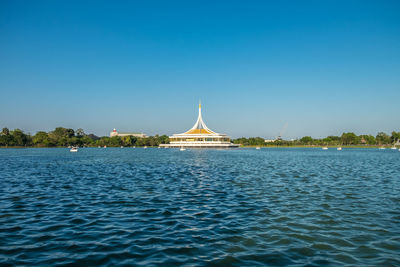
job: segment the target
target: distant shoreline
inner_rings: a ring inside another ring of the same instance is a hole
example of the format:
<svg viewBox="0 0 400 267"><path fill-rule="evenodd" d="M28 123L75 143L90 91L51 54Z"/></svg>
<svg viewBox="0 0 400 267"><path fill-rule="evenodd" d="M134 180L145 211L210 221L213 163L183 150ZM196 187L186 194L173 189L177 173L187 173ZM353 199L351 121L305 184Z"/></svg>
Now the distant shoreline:
<svg viewBox="0 0 400 267"><path fill-rule="evenodd" d="M340 147L345 148L382 148L380 147L389 148L393 147L390 145L330 145L326 146L322 145L291 145L293 146L284 145L280 146L276 145L267 145L263 146L239 146L242 148L254 148L258 147L263 148L320 148L324 147L331 148L336 148ZM400 148L399 146L395 146L398 148Z"/></svg>
<svg viewBox="0 0 400 267"><path fill-rule="evenodd" d="M0 133L0 147L66 147L70 146L87 147L145 147L157 147L161 144L170 144L169 136L165 135L158 135L142 137L137 137L132 135L120 136L107 136L99 137L93 134L86 134L82 128L75 130L70 128L58 127L49 132L40 131L33 135L27 134L18 128L11 131L5 127ZM337 147L341 146L362 148L389 147L396 145L400 147L400 132L393 131L390 135L380 131L376 136L368 135L357 135L351 132L344 133L340 136L328 136L324 138L315 139L310 136L305 136L299 139L285 140L280 137L270 141L260 137L245 137L230 139L231 143L245 147L301 147L305 148L322 147Z"/></svg>
<svg viewBox="0 0 400 267"><path fill-rule="evenodd" d="M347 145L337 146L333 145L329 146L317 145L294 145L290 146L284 145L279 146L277 145L271 145L259 146L253 145L255 146L241 146L238 148L258 148L256 147L265 148L320 148L324 147L331 148L339 148L337 147L346 148L377 148L377 149L382 147L388 149L389 149L394 146L387 145ZM62 148L69 149L68 147L62 146L51 146L47 147L33 146L0 146L0 149L13 149L36 148ZM104 147L90 146L84 146L79 148L100 148L104 149ZM120 148L120 146L109 146L105 148ZM160 146L147 146L147 148L157 148ZM135 148L131 146L130 146L121 146L124 148ZM136 149L137 148L144 148L144 146L135 146ZM400 146L395 146L398 149L400 149Z"/></svg>

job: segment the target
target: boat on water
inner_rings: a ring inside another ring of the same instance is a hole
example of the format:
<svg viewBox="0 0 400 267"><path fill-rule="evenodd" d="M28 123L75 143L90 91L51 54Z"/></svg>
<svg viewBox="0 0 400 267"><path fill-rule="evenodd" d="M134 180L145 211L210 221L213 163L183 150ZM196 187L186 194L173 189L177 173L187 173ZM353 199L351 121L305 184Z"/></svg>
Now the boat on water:
<svg viewBox="0 0 400 267"><path fill-rule="evenodd" d="M122 145L121 148L124 148Z"/></svg>
<svg viewBox="0 0 400 267"><path fill-rule="evenodd" d="M145 149L147 149L147 146L142 147Z"/></svg>
<svg viewBox="0 0 400 267"><path fill-rule="evenodd" d="M342 150L342 147L338 147L337 150L340 151Z"/></svg>
<svg viewBox="0 0 400 267"><path fill-rule="evenodd" d="M379 147L380 150L384 150L386 148L384 147Z"/></svg>
<svg viewBox="0 0 400 267"><path fill-rule="evenodd" d="M185 151L186 149L182 147L181 146L180 151Z"/></svg>
<svg viewBox="0 0 400 267"><path fill-rule="evenodd" d="M261 147L257 146L256 149L259 150L260 148Z"/></svg>
<svg viewBox="0 0 400 267"><path fill-rule="evenodd" d="M78 152L78 147L71 147L70 152Z"/></svg>
<svg viewBox="0 0 400 267"><path fill-rule="evenodd" d="M392 147L390 148L394 150L398 149L394 146Z"/></svg>
<svg viewBox="0 0 400 267"><path fill-rule="evenodd" d="M107 148L106 144L104 147L105 148Z"/></svg>
<svg viewBox="0 0 400 267"><path fill-rule="evenodd" d="M328 150L328 147L324 146L326 147L322 147L322 150Z"/></svg>

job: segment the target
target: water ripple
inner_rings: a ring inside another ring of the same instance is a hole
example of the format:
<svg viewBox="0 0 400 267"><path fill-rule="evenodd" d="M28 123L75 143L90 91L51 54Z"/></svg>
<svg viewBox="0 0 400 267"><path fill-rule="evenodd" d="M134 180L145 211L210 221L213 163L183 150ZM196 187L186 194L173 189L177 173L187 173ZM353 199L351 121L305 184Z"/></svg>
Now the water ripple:
<svg viewBox="0 0 400 267"><path fill-rule="evenodd" d="M89 265L180 266L224 266L229 265L242 266L357 265L400 266L400 178L400 154L393 151L382 151L370 149L345 149L341 151L323 151L315 149L286 149L188 150L184 152L173 149L104 149L88 148L72 154L66 149L0 149L0 265L51 265L60 264Z"/></svg>

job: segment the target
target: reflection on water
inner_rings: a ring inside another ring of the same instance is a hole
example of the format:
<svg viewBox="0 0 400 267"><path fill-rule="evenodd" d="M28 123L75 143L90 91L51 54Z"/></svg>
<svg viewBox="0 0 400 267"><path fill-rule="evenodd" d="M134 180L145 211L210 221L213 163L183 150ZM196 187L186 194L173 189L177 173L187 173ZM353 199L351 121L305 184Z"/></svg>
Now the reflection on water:
<svg viewBox="0 0 400 267"><path fill-rule="evenodd" d="M272 265L367 265L400 266L400 155L399 151L364 149L323 150L315 149L269 149L205 150L149 149L87 148L71 154L68 149L0 149L0 264L39 265L67 264L112 265L119 264L142 265L235 265L239 266Z"/></svg>

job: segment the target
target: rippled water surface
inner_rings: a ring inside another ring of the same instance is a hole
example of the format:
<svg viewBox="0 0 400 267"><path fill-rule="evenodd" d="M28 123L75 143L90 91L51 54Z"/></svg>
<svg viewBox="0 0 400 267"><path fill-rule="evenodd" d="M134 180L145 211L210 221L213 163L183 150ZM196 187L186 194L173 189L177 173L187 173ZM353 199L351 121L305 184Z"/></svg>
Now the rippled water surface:
<svg viewBox="0 0 400 267"><path fill-rule="evenodd" d="M276 149L196 150L125 148L85 148L71 154L67 148L48 149L0 149L0 265L47 265L62 264L113 265L117 264L140 265L184 266L227 265L246 266L269 265L279 266L326 265L367 265L400 266L400 152L396 150L350 149L323 151L319 149Z"/></svg>

